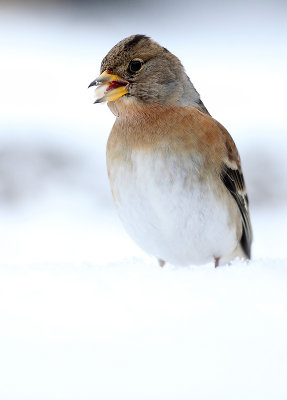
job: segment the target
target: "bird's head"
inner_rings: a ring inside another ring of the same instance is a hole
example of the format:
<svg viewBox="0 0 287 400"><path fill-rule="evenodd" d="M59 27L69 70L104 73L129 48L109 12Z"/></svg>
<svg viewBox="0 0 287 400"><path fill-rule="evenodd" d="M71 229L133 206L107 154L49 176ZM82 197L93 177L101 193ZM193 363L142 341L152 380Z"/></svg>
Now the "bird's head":
<svg viewBox="0 0 287 400"><path fill-rule="evenodd" d="M202 105L198 94L187 76L179 59L166 49L145 35L134 35L124 39L115 45L104 58L101 64L101 75L92 82L89 86L96 86L95 93L96 99L95 103L106 102L104 101L112 102L120 98L125 99L131 99L145 103L154 103L178 105L194 105L198 107L199 101Z"/></svg>

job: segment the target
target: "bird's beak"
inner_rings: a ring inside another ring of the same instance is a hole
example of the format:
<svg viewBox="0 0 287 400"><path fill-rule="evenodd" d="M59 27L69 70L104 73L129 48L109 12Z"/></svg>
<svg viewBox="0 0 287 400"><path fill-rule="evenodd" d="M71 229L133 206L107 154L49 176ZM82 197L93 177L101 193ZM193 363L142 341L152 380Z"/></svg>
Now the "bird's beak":
<svg viewBox="0 0 287 400"><path fill-rule="evenodd" d="M128 93L127 88L129 82L120 78L118 75L113 74L108 71L104 71L100 76L90 83L89 87L96 86L95 93L96 100L95 103L98 103L108 101L114 101L124 95Z"/></svg>

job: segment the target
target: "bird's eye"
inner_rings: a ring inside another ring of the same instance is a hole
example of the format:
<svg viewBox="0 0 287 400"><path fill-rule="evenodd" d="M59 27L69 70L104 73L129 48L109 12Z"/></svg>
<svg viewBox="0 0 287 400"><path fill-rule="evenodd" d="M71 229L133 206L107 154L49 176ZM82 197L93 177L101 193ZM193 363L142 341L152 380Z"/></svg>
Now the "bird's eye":
<svg viewBox="0 0 287 400"><path fill-rule="evenodd" d="M141 68L143 64L143 61L138 59L134 60L132 60L129 65L129 68L130 72L135 73L133 72L138 72Z"/></svg>

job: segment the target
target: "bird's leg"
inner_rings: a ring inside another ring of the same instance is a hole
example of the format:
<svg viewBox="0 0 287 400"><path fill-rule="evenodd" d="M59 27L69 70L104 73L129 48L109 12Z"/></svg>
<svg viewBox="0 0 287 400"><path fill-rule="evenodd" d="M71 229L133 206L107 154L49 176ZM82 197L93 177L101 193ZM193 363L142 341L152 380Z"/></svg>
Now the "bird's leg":
<svg viewBox="0 0 287 400"><path fill-rule="evenodd" d="M220 257L214 257L215 264L215 268L219 266L219 263Z"/></svg>
<svg viewBox="0 0 287 400"><path fill-rule="evenodd" d="M162 267L165 265L165 261L161 259L158 259L159 266Z"/></svg>

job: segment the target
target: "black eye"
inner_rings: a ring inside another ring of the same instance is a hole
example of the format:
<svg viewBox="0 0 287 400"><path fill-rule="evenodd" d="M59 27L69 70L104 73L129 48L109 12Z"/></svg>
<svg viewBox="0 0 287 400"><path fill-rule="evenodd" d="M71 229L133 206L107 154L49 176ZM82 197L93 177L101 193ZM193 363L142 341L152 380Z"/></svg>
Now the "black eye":
<svg viewBox="0 0 287 400"><path fill-rule="evenodd" d="M143 61L139 60L132 60L129 65L129 69L132 73L136 72L140 70L143 64Z"/></svg>

